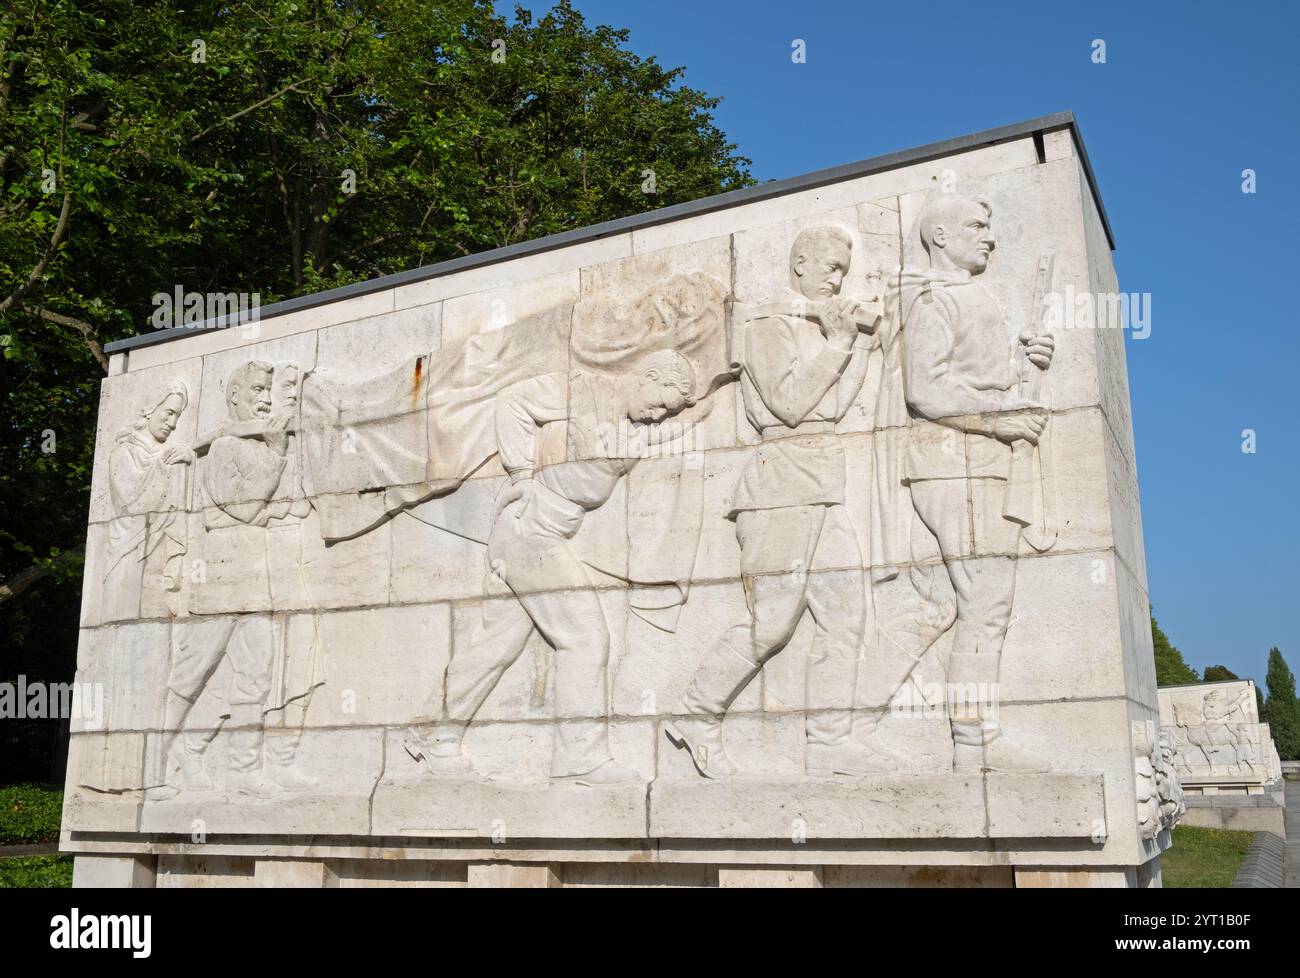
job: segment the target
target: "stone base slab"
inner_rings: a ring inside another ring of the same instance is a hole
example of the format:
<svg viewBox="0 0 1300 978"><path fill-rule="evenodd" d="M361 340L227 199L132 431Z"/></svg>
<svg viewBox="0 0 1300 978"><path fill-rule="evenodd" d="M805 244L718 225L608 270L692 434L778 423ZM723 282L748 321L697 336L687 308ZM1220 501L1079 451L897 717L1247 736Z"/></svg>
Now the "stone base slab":
<svg viewBox="0 0 1300 978"><path fill-rule="evenodd" d="M386 781L379 783L374 796L370 834L435 838L540 838L563 839L602 838L644 839L646 835L646 784L631 784L600 787L544 782L518 784L473 778L431 778L417 781Z"/></svg>
<svg viewBox="0 0 1300 978"><path fill-rule="evenodd" d="M235 799L184 793L169 801L145 801L141 809L139 831L146 833L192 835L229 834L268 834L313 835L321 833L344 835L368 835L370 819L368 795L359 792L358 793L316 794L290 796L263 801Z"/></svg>
<svg viewBox="0 0 1300 978"><path fill-rule="evenodd" d="M1285 807L1271 795L1215 795L1211 796L1186 796L1185 801L1187 808L1179 824L1209 828L1242 831L1271 833L1282 838L1286 836Z"/></svg>
<svg viewBox="0 0 1300 978"><path fill-rule="evenodd" d="M1106 836L1103 778L1100 774L948 774L810 780L805 778L738 778L727 781L697 779L603 786L548 782L506 782L474 777L447 777L381 781L372 792L362 785L327 795L318 793L262 801L215 794L183 794L169 801L112 799L122 810L116 830L160 835L342 837L504 840L623 840L632 844L655 839L664 844L786 839L804 846L818 842L973 841L1086 839L1099 844ZM64 828L81 831L75 819Z"/></svg>
<svg viewBox="0 0 1300 978"><path fill-rule="evenodd" d="M650 836L668 839L732 838L737 839L904 839L1105 838L1105 809L1101 775L977 773L833 780L734 779L729 781L657 782L650 791Z"/></svg>

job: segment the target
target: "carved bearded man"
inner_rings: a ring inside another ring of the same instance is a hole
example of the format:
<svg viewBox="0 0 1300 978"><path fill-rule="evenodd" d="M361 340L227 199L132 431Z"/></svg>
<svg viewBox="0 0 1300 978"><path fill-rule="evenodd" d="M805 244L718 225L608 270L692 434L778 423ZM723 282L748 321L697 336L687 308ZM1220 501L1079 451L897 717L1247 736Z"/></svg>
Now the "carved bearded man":
<svg viewBox="0 0 1300 978"><path fill-rule="evenodd" d="M955 769L1049 770L1049 762L1003 736L997 713L997 689L1002 651L1014 598L1016 558L1023 525L1003 515L1013 445L1019 440L1035 445L1047 422L1047 413L1017 394L1018 357L1025 356L1035 369L1048 370L1055 345L1050 335L1027 332L1013 339L998 301L976 278L987 269L996 241L991 225L992 209L988 202L948 193L929 200L919 217L920 240L929 257L929 269L904 269L902 274L903 374L907 407L912 418L905 468L915 511L937 539L956 597L956 624L948 674Z"/></svg>
<svg viewBox="0 0 1300 978"><path fill-rule="evenodd" d="M741 572L752 620L730 627L700 665L681 703L686 717L665 727L677 747L688 749L701 776L726 779L737 771L722 745L721 728L726 711L768 660L787 646L805 612L811 612L815 631L807 668L806 770L813 774L862 774L894 770L895 762L876 743L875 728L881 717L864 718L861 743L852 737L854 695L867 622L866 594L860 549L845 506L845 455L834 429L857 397L867 372L870 340L855 318L858 303L839 295L851 258L852 241L846 232L834 227L815 227L799 233L790 252L789 279L794 306L817 310L816 319L801 315L761 315L746 322L740 343L741 383L746 415L763 440L742 472L727 516L734 521L741 550Z"/></svg>
<svg viewBox="0 0 1300 978"><path fill-rule="evenodd" d="M202 483L207 498L204 510L206 579L198 590L195 613L222 617L194 620L175 629L164 729L177 732L165 755L164 782L152 795L162 801L182 791L211 788L202 758L222 721L229 727L231 748L226 786L234 792L269 799L301 781L288 766L293 754L271 755L271 778L264 769L264 717L277 647L274 627L269 613L228 614L242 610L270 611L270 591L267 525L289 514L293 501L275 498L286 466L291 413L272 413L272 365L254 360L237 367L227 382L226 395L230 424L211 441ZM225 708L217 723L189 724L192 710L224 660L230 667L229 687L220 693Z"/></svg>

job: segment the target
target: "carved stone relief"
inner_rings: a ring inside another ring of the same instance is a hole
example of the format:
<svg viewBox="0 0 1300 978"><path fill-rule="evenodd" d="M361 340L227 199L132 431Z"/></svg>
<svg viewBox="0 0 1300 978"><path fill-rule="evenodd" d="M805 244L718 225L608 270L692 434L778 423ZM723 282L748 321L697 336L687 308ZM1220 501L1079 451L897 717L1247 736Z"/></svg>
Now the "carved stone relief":
<svg viewBox="0 0 1300 978"><path fill-rule="evenodd" d="M1057 342L1037 322L1014 323L982 280L998 244L989 203L947 193L928 200L911 229L901 228L897 197L862 214L792 221L739 302L717 264L735 261L729 241L708 242L583 278L580 298L475 332L460 322L455 342L370 369L335 357L221 361L220 384L205 381L204 426L190 449L170 440L190 395L182 384L144 396L139 421L119 435L109 463L114 511L101 609L104 622L166 621L165 682L142 777L153 827L200 804L284 803L328 796L337 773L310 756L313 735L337 738L340 759L357 758L358 811L391 834L483 829L483 811L510 811L513 822L555 832L537 798L564 791L604 835L686 832L683 812L708 810L716 781L794 783L812 811L845 807L843 792L874 783L976 805L956 819L962 838L987 836L994 821L1013 835L1021 817L1005 800L995 820L980 781L991 776L1016 798L1042 776L1079 809L1050 832L1088 834L1104 813L1097 766L1051 756L1037 704L1003 719L1003 658L1025 560L1052 552L1059 531L1049 386ZM1136 761L1140 831L1171 825L1181 805L1168 749L1152 742ZM899 692L920 684L921 662L942 687L921 724L896 723ZM370 627L393 643L373 676L349 657ZM1053 285L1054 257L1020 270L1035 311ZM928 263L902 264L901 233L919 234ZM354 723L348 700L361 685L381 706ZM631 295L588 287L606 280L637 284ZM890 816L883 830L904 837L909 816ZM393 626L398 619L437 629L437 637ZM851 822L836 822L835 837L853 837ZM755 816L754 833L777 823Z"/></svg>
<svg viewBox="0 0 1300 978"><path fill-rule="evenodd" d="M1172 762L1185 785L1230 784L1263 785L1280 779L1280 762L1276 762L1276 750L1266 724L1259 723L1254 684L1237 682L1165 688L1160 690L1163 729L1172 751Z"/></svg>

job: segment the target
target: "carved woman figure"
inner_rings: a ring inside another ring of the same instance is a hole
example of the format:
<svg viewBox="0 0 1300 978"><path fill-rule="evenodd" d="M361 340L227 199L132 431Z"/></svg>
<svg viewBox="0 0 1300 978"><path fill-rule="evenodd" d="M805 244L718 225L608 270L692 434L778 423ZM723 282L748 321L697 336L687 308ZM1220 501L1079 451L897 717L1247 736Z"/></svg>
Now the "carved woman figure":
<svg viewBox="0 0 1300 978"><path fill-rule="evenodd" d="M102 618L104 622L176 614L175 595L180 591L186 545L186 510L194 454L187 445L166 445L188 403L188 390L182 382L175 380L159 400L141 410L133 422L119 431L109 458L110 493L115 517L109 524L107 568L102 593Z"/></svg>

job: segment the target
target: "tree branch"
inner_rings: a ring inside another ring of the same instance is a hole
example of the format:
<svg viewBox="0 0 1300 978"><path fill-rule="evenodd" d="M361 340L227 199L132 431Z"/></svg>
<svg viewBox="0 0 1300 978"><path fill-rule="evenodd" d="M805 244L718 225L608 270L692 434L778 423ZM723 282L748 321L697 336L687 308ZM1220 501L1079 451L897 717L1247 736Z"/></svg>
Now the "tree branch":
<svg viewBox="0 0 1300 978"><path fill-rule="evenodd" d="M50 575L54 570L59 569L84 557L84 546L62 553L49 564L36 564L24 569L6 581L0 581L0 604L19 595L44 578Z"/></svg>
<svg viewBox="0 0 1300 978"><path fill-rule="evenodd" d="M259 101L235 113L224 118L215 124L202 131L190 139L190 144L196 143L209 134L222 126L262 107L277 99L290 91L297 91L297 86L307 79L300 79Z"/></svg>
<svg viewBox="0 0 1300 978"><path fill-rule="evenodd" d="M34 288L43 278L46 270L66 232L70 217L72 201L72 194L70 190L65 192L59 217L48 248L29 276L26 282L21 285L8 297L0 303L0 313L21 302L24 296Z"/></svg>
<svg viewBox="0 0 1300 978"><path fill-rule="evenodd" d="M109 367L109 361L97 336L97 329L88 322L43 308L32 307L31 311L45 321L72 328L81 334L91 352L99 363L103 372L107 374Z"/></svg>

